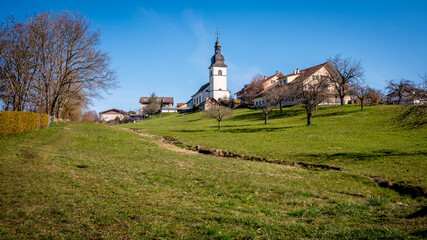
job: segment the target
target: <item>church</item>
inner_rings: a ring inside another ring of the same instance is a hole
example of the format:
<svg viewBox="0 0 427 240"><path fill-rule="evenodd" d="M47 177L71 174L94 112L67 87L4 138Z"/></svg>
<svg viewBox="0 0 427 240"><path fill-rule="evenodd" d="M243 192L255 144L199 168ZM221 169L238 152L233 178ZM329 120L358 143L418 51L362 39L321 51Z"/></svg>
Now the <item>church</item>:
<svg viewBox="0 0 427 240"><path fill-rule="evenodd" d="M211 59L211 64L209 67L209 82L201 86L197 92L192 96L188 105L191 109L195 103L198 106L200 106L210 99L214 99L217 101L230 99L230 92L227 88L227 66L225 63L225 59L221 52L221 46L219 42L218 36L219 34L217 32L217 39L215 45L215 53Z"/></svg>

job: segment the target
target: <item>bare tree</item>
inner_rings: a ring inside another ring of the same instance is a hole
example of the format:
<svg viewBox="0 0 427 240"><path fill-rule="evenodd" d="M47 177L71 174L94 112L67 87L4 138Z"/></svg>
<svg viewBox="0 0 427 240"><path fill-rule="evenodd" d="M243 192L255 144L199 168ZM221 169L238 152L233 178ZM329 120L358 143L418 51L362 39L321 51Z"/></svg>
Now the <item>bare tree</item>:
<svg viewBox="0 0 427 240"><path fill-rule="evenodd" d="M289 88L283 85L277 85L268 90L268 92L271 96L270 97L274 103L275 103L279 104L280 112L282 112L283 106L283 102L286 100L290 99L292 96L291 92Z"/></svg>
<svg viewBox="0 0 427 240"><path fill-rule="evenodd" d="M230 108L219 104L215 104L209 109L204 112L204 116L208 118L213 118L217 120L218 122L218 129L220 132L221 128L221 121L225 118L232 115L233 113L233 112Z"/></svg>
<svg viewBox="0 0 427 240"><path fill-rule="evenodd" d="M81 14L65 12L63 13L40 13L27 17L24 22L16 22L12 19L0 25L0 95L5 108L19 111L27 109L37 111L43 106L44 112L58 117L65 106L72 101L85 101L92 97L100 97L100 92L116 86L116 78L115 71L110 69L108 55L97 48L100 40L100 31L92 31L90 22Z"/></svg>
<svg viewBox="0 0 427 240"><path fill-rule="evenodd" d="M414 89L414 85L411 81L403 79L399 80L391 80L387 81L387 86L386 88L389 92L389 94L393 94L398 97L398 104L400 105L402 98L405 94L411 94L411 93Z"/></svg>
<svg viewBox="0 0 427 240"><path fill-rule="evenodd" d="M427 73L425 72L422 74L418 74L421 80L421 83L423 90L427 89Z"/></svg>
<svg viewBox="0 0 427 240"><path fill-rule="evenodd" d="M100 97L99 92L116 86L116 78L115 71L110 69L109 63L110 59L107 54L97 49L100 39L100 31L92 31L90 22L83 16L77 13L73 14L66 12L57 14L49 13L41 13L37 14L29 20L29 24L35 38L36 43L39 72L37 76L39 96L45 103L46 109L46 113L57 116L68 98L72 98L78 93L83 93L88 97Z"/></svg>
<svg viewBox="0 0 427 240"><path fill-rule="evenodd" d="M369 92L370 88L368 86L358 85L353 85L352 87L352 91L355 96L360 100L361 110L363 110L364 103L365 101L369 96Z"/></svg>
<svg viewBox="0 0 427 240"><path fill-rule="evenodd" d="M260 109L262 113L264 116L264 123L267 124L270 113L272 113L273 109L273 106L275 102L274 98L275 98L274 94L270 92L266 92L262 96L265 102L265 104L263 105L261 105Z"/></svg>
<svg viewBox="0 0 427 240"><path fill-rule="evenodd" d="M373 88L368 88L368 95L367 99L369 99L369 104L373 105L377 104L381 101L381 97L382 95L381 91Z"/></svg>
<svg viewBox="0 0 427 240"><path fill-rule="evenodd" d="M29 99L30 93L33 87L35 75L37 70L37 66L35 63L35 50L31 32L27 24L18 22L11 18L9 18L6 22L0 25L0 89L5 110L8 110L10 106L13 111L24 111L27 103Z"/></svg>
<svg viewBox="0 0 427 240"><path fill-rule="evenodd" d="M339 54L333 58L329 58L328 61L336 68L337 72L329 72L329 80L333 83L336 90L340 98L341 105L344 105L344 100L345 96L349 95L351 90L351 85L361 81L364 75L364 70L362 66L360 61L356 61L349 57L344 58Z"/></svg>
<svg viewBox="0 0 427 240"><path fill-rule="evenodd" d="M302 82L297 84L294 94L299 103L303 105L306 110L307 116L307 126L310 126L311 124L312 113L320 103L324 101L326 95L325 93L329 85L327 78L320 78L319 80L308 82Z"/></svg>
<svg viewBox="0 0 427 240"><path fill-rule="evenodd" d="M81 119L82 122L86 122L95 123L100 122L100 118L98 113L97 112L93 110L88 110L90 111L85 111L82 116Z"/></svg>
<svg viewBox="0 0 427 240"><path fill-rule="evenodd" d="M157 97L155 93L152 93L150 97L148 107L147 105L144 109L144 113L145 113L151 116L156 114L160 111L161 107L160 106L160 102L159 102Z"/></svg>
<svg viewBox="0 0 427 240"><path fill-rule="evenodd" d="M245 103L247 104L251 104L251 103L256 95L257 95L263 91L262 79L263 81L264 77L260 74L256 74L252 79L251 83L246 86L245 87L241 96L240 95L240 100Z"/></svg>

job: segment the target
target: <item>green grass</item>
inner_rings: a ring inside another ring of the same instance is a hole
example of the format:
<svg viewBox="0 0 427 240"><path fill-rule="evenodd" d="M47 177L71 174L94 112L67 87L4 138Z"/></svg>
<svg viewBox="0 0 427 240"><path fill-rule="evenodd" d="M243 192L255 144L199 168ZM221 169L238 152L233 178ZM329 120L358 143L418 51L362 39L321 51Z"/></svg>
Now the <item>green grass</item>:
<svg viewBox="0 0 427 240"><path fill-rule="evenodd" d="M374 182L357 174L335 171L313 171L297 167L199 155L190 155L162 149L149 138L107 126L83 123L59 124L52 128L38 130L17 136L0 139L0 239L84 239L103 238L107 239L176 238L205 239L233 239L237 238L288 239L314 238L337 239L420 239L427 236L425 218L405 219L408 215L420 209L427 202L422 198L414 199L400 195L391 190L378 187ZM168 122L167 120L186 118L172 115L142 123ZM193 119L215 125L211 120L199 120L195 114L187 117L188 122ZM229 119L226 125L228 130L233 120ZM210 125L201 128L211 132ZM256 119L244 121L257 124Z"/></svg>
<svg viewBox="0 0 427 240"><path fill-rule="evenodd" d="M120 125L119 127L139 128L148 133L165 136L175 136L183 143L193 145L200 145L227 150L240 154L264 157L291 162L300 161L311 163L318 163L341 167L346 171L354 174L385 178L397 182L402 182L427 188L426 176L427 154L427 128L416 129L409 131L398 126L393 123L398 106L366 106L364 111L360 111L360 106L336 106L320 107L313 117L313 126L306 127L306 116L303 108L296 106L284 109L283 114L277 110L272 115L268 124L264 124L262 115L258 110L239 109L235 111L233 116L223 121L223 128L221 132L217 131L217 120L203 118L203 113L185 114L172 114L139 122L135 124Z"/></svg>

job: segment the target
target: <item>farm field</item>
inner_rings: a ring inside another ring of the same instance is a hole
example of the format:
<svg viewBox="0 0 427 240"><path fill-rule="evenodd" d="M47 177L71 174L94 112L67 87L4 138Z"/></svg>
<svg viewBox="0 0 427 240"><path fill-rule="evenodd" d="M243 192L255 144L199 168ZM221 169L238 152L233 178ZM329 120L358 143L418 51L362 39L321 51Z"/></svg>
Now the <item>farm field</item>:
<svg viewBox="0 0 427 240"><path fill-rule="evenodd" d="M426 237L427 222L425 217L409 217L427 204L425 198L412 198L381 187L367 177L348 171L319 170L287 165L223 158L185 152L173 151L157 143L156 137L144 136L120 128L88 123L61 123L49 128L0 139L0 239L76 238L81 239L133 239L150 238L233 239L237 238L288 239L315 238L338 239L421 239ZM195 135L215 132L215 121L200 118L200 113L186 116L167 115L138 124L147 132L169 135L175 130L165 124L186 117L188 123L201 121L207 125L193 128ZM233 118L244 117L249 129L255 127L259 120L253 111L239 110ZM245 128L232 118L224 122L224 131L217 134L230 134L227 130ZM196 143L196 139L184 138L190 133L176 129L180 140ZM304 123L303 115L295 115L290 121L299 128L305 129L295 123L299 120ZM315 117L313 129L321 125L321 118ZM264 128L273 127L278 118L273 117L270 126L257 125ZM163 128L153 128L155 121L164 124ZM417 159L409 158L423 166L423 158ZM196 129L207 129L199 134ZM228 144L232 147L238 148L237 144ZM398 177L405 180L405 173Z"/></svg>
<svg viewBox="0 0 427 240"><path fill-rule="evenodd" d="M427 171L427 128L408 130L398 126L393 123L398 106L366 106L364 111L360 111L360 106L322 106L313 116L313 126L306 127L306 115L304 110L301 106L286 107L281 114L278 109L271 115L268 124L264 125L263 116L258 110L241 109L235 110L233 116L223 120L221 132L217 130L217 120L204 118L203 113L179 114L165 114L161 117L146 120L133 124L120 125L117 127L135 128L147 133L163 136L175 136L179 141L189 145L202 145L207 147L227 150L238 154L265 157L281 161L314 163L340 167L345 171L359 175L384 178L396 182L421 186L426 190L427 184L425 176Z"/></svg>

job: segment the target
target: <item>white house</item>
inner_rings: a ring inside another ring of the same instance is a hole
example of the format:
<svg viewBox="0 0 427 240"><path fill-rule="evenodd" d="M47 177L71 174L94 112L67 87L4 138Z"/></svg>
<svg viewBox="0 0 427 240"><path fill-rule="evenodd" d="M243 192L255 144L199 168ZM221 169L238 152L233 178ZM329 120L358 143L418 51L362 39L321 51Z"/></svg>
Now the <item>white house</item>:
<svg viewBox="0 0 427 240"><path fill-rule="evenodd" d="M308 68L301 70L297 69L292 73L281 77L273 84L264 90L254 98L254 107L263 107L267 101L263 98L263 94L273 88L283 85L290 89L295 88L297 84L304 84L308 83L312 81L316 81L324 78L328 78L331 73L335 73L337 70L330 62L326 62L321 64ZM326 93L326 98L320 105L336 105L340 104L340 99L337 92L334 87L334 86L331 82ZM282 104L287 105L294 105L298 103L298 99L293 99ZM351 102L350 96L345 96L344 100L346 104Z"/></svg>
<svg viewBox="0 0 427 240"><path fill-rule="evenodd" d="M114 108L113 108L99 113L102 122L103 121L112 121L116 119L118 117L121 121L127 114L128 116L128 113L122 110L121 110Z"/></svg>
<svg viewBox="0 0 427 240"><path fill-rule="evenodd" d="M172 97L156 97L156 101L160 104L161 102L162 106L162 112L176 112L176 110L171 110L173 107L174 102L174 98ZM143 114L143 111L145 107L149 105L151 97L141 97L139 103L141 104L140 109L140 114ZM172 111L169 111L170 110Z"/></svg>
<svg viewBox="0 0 427 240"><path fill-rule="evenodd" d="M230 92L227 88L227 66L225 63L225 59L221 52L221 46L217 36L217 40L215 44L215 53L211 59L211 64L209 67L209 82L201 86L197 92L193 95L192 95L189 106L191 108L193 104L199 105L202 104L209 99L212 98L216 100L230 100Z"/></svg>

